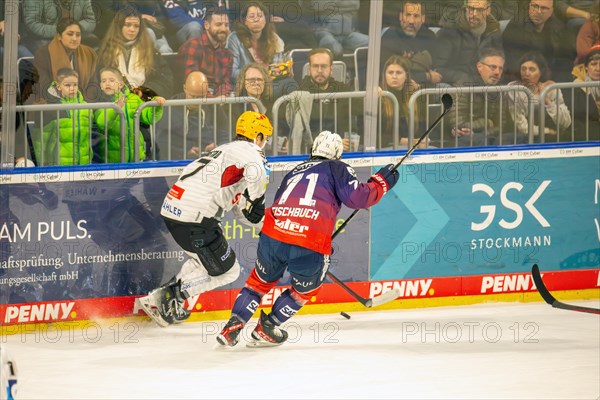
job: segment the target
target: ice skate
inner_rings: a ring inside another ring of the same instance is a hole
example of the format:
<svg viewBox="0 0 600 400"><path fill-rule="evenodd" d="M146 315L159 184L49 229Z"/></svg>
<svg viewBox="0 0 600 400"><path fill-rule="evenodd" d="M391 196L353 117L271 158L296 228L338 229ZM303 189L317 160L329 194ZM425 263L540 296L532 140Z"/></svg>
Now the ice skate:
<svg viewBox="0 0 600 400"><path fill-rule="evenodd" d="M152 291L146 296L142 297L137 300L144 311L152 320L162 327L166 327L174 322L172 303L166 298L171 297L171 290L162 287Z"/></svg>
<svg viewBox="0 0 600 400"><path fill-rule="evenodd" d="M247 343L247 347L269 347L278 346L284 343L288 337L288 333L271 322L266 314L261 310L260 318L256 327L251 334L253 341Z"/></svg>
<svg viewBox="0 0 600 400"><path fill-rule="evenodd" d="M184 300L182 299L176 299L173 303L173 323L178 324L183 322L189 318L191 314L191 312L184 307Z"/></svg>
<svg viewBox="0 0 600 400"><path fill-rule="evenodd" d="M180 281L174 278L162 286L152 291L146 296L139 298L138 301L145 313L155 321L160 327L165 327L174 323L180 323L186 320L190 316L190 312L184 307L184 299L180 289Z"/></svg>
<svg viewBox="0 0 600 400"><path fill-rule="evenodd" d="M220 345L233 347L237 344L239 340L239 336L244 326L244 322L236 316L232 316L225 326L221 332L216 338Z"/></svg>

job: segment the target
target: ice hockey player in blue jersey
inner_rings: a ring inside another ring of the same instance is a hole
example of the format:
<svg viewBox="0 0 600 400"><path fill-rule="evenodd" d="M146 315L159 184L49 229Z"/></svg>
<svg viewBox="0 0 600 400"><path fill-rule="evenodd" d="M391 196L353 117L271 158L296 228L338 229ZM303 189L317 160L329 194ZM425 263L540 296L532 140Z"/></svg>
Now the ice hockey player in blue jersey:
<svg viewBox="0 0 600 400"><path fill-rule="evenodd" d="M382 168L365 183L360 183L353 169L347 164L340 160L343 148L342 139L338 134L323 130L315 139L309 160L297 166L285 176L275 196L274 204L265 211L265 218L258 245L256 264L234 304L231 317L216 339L221 345L234 346L238 343L240 332L257 309L263 296L273 288L287 268L291 276L291 288L285 290L276 300L270 314L261 313L257 326L251 334L253 341L248 346L281 345L287 338L287 333L279 326L297 313L310 298L318 293L329 266L329 258L331 254L331 238L336 218L343 204L352 209L372 207L397 183L399 175L392 164Z"/></svg>

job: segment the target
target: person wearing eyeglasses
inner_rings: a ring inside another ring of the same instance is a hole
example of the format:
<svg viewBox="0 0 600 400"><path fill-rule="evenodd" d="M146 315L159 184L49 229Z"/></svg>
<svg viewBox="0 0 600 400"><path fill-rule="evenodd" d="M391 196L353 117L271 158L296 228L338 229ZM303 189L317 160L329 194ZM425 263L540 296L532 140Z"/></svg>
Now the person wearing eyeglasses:
<svg viewBox="0 0 600 400"><path fill-rule="evenodd" d="M485 48L502 49L502 39L499 23L491 13L490 0L466 0L458 15L444 14L440 22L442 27L437 34L439 50L437 57L438 66L437 70L444 78L444 82L451 84L469 79L471 67L478 61L478 52Z"/></svg>
<svg viewBox="0 0 600 400"><path fill-rule="evenodd" d="M236 84L234 91L236 97L247 96L253 97L259 100L267 109L265 113L271 119L271 110L273 103L272 80L266 68L257 63L249 63L240 71L240 78ZM239 109L235 117L248 110L260 112L257 104L253 103L248 103Z"/></svg>
<svg viewBox="0 0 600 400"><path fill-rule="evenodd" d="M518 62L521 56L527 52L536 51L541 53L548 62L555 81L566 82L570 80L570 74L575 56L575 36L556 15L553 0L529 0L527 11L523 16L513 18L508 24L503 34L504 49L506 53L507 64L506 73L508 79L514 80L519 79L520 69Z"/></svg>
<svg viewBox="0 0 600 400"><path fill-rule="evenodd" d="M505 57L503 51L495 49L485 49L480 52L479 59L475 65L475 71L470 79L466 81L459 82L457 86L466 88L463 92L454 96L456 107L448 114L447 123L451 128L451 135L448 146L492 145L497 144L497 139L500 132L501 121L500 104L502 98L499 93L490 92L484 93L471 93L467 88L471 87L492 86L499 85L502 79L505 61ZM502 116L502 130L512 130L507 123L507 114ZM502 112L506 114L506 101Z"/></svg>

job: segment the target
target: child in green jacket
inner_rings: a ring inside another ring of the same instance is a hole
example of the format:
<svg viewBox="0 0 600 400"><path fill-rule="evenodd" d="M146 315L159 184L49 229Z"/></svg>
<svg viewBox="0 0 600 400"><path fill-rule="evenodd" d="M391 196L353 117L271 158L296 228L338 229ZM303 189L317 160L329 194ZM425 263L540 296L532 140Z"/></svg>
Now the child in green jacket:
<svg viewBox="0 0 600 400"><path fill-rule="evenodd" d="M83 109L77 110L46 111L42 113L43 119L36 119L37 125L44 124L43 128L33 133L33 143L38 165L78 165L91 163L92 157L92 152L90 144L92 117L90 110ZM86 102L78 88L79 74L71 68L62 68L57 71L56 80L48 87L48 104L81 104Z"/></svg>
<svg viewBox="0 0 600 400"><path fill-rule="evenodd" d="M135 162L135 131L134 122L136 111L144 103L141 98L126 87L122 74L115 68L107 67L100 70L100 87L105 96L123 109L126 119L127 127L125 141L125 162ZM99 141L98 146L100 159L110 163L116 163L121 162L121 152L120 119L113 109L101 109L95 111L94 117L99 130ZM161 107L152 107L144 108L140 116L140 123L150 125L162 117L163 110L162 106L166 101L164 97L156 96L152 100L157 101ZM145 147L144 138L140 130L138 138L139 161L145 160Z"/></svg>

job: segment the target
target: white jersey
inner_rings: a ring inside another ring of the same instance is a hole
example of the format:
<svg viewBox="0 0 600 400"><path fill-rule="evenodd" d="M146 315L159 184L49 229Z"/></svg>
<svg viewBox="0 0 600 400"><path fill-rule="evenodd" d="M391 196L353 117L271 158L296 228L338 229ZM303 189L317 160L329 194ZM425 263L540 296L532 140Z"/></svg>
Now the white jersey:
<svg viewBox="0 0 600 400"><path fill-rule="evenodd" d="M250 200L254 200L260 197L265 193L270 171L263 152L258 146L251 142L239 140L219 146L209 153L186 166L178 180L172 187L166 196L162 206L161 215L169 219L186 223L199 223L204 218L214 218L220 221L225 213L244 200L243 194L247 189Z"/></svg>

